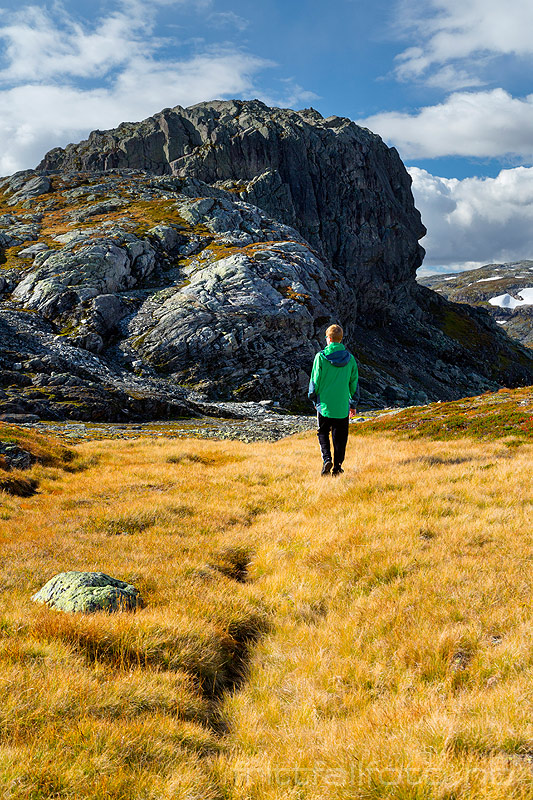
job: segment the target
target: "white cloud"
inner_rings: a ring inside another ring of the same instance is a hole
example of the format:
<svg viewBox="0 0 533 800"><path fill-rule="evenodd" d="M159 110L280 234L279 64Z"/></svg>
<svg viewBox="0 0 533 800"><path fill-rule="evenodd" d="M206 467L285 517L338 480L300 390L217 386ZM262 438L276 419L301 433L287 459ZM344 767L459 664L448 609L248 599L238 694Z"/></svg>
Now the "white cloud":
<svg viewBox="0 0 533 800"><path fill-rule="evenodd" d="M208 99L237 95L248 92L253 88L255 74L265 67L272 66L272 62L243 53L221 49L202 54L185 61L172 61L160 62L140 57L132 58L127 68L120 73L114 85L112 92L113 99L121 104L121 109L131 108L128 119L139 119L142 114L141 108L151 108L150 114L166 106L180 105L185 106ZM122 120L125 112L120 110Z"/></svg>
<svg viewBox="0 0 533 800"><path fill-rule="evenodd" d="M66 76L87 78L105 75L111 68L128 63L133 49L139 54L149 53L149 47L142 38L151 32L152 16L143 13L139 3L130 1L97 22L92 28L84 27L65 12L61 14L61 27L47 11L37 6L26 6L12 16L2 12L3 19L9 19L9 23L0 27L0 37L5 43L4 60L8 63L0 72L0 83L11 84Z"/></svg>
<svg viewBox="0 0 533 800"><path fill-rule="evenodd" d="M230 47L209 49L186 60L158 57L162 41L152 33L156 5L174 4L177 0L159 0L150 4L151 12L138 0L123 0L115 10L89 27L73 20L61 8L54 16L33 5L9 16L9 23L0 29L0 36L6 44L3 67L0 71L0 114L0 175L36 165L48 149L81 139L95 128L103 129L113 127L126 120L140 120L168 106L193 104L208 99L254 94L255 75L273 63ZM209 9L210 0L195 0L195 5ZM79 84L79 79L91 79L89 89Z"/></svg>
<svg viewBox="0 0 533 800"><path fill-rule="evenodd" d="M452 65L447 65L427 76L425 83L432 88L443 89L448 92L461 89L465 89L483 86L483 81L477 76L465 69L456 67Z"/></svg>
<svg viewBox="0 0 533 800"><path fill-rule="evenodd" d="M462 156L491 157L516 156L530 161L533 157L533 94L521 99L513 97L501 88L490 91L453 93L441 104L425 107L412 114L399 112L382 112L358 122L378 133L398 148L403 158L410 159L457 155Z"/></svg>
<svg viewBox="0 0 533 800"><path fill-rule="evenodd" d="M431 0L398 0L398 24L400 35L411 44L397 56L393 74L400 81L422 83L434 89L444 90L448 95L442 102L414 110L384 111L359 121L399 148L401 156L406 159L416 159L452 156L507 159L507 163L533 162L533 95L515 96L504 88L519 68L526 75L533 65L533 2L529 0ZM500 88L481 88L495 85Z"/></svg>
<svg viewBox="0 0 533 800"><path fill-rule="evenodd" d="M533 28L533 5L530 0L450 0L404 0L400 7L399 19L402 25L404 34L417 42L417 46L411 46L397 57L396 76L402 80L435 80L435 69L443 86L447 76L452 82L443 88L458 89L461 75L466 83L461 83L462 87L474 85L470 82L479 78L491 57L502 55L528 57L533 54L533 40L530 33ZM441 67L451 64L455 67L446 73Z"/></svg>
<svg viewBox="0 0 533 800"><path fill-rule="evenodd" d="M487 264L533 258L533 168L519 167L511 170L502 170L496 178L469 178L462 180L437 177L420 168L409 168L413 181L413 195L429 233L421 242L426 250L425 268L447 265L450 272Z"/></svg>

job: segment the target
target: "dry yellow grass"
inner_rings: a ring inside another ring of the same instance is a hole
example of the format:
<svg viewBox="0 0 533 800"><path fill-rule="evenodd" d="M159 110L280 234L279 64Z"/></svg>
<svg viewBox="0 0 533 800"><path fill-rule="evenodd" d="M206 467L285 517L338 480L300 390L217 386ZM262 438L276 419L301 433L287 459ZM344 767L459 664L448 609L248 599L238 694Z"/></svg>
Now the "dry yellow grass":
<svg viewBox="0 0 533 800"><path fill-rule="evenodd" d="M54 467L40 467L41 493L31 498L2 497L2 576L0 743L0 785L5 799L82 798L124 800L247 800L385 798L400 800L492 800L499 798L533 798L533 665L531 444L510 448L501 442L403 440L379 434L350 438L345 476L320 479L317 439L310 433L271 444L175 440L84 443L78 449L88 468L71 474ZM35 605L29 598L52 575L67 569L100 570L138 585L148 605L136 614L71 616Z"/></svg>

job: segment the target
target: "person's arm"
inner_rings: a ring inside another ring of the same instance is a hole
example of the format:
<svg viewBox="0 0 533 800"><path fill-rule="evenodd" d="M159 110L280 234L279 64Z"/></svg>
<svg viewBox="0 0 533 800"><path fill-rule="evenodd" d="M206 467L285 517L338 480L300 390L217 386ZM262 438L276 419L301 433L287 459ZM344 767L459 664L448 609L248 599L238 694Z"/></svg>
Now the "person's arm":
<svg viewBox="0 0 533 800"><path fill-rule="evenodd" d="M310 382L309 381L308 397L315 406L315 408L318 401L319 384L320 374L320 361L319 354L317 354L314 359Z"/></svg>
<svg viewBox="0 0 533 800"><path fill-rule="evenodd" d="M349 390L350 398L349 405L351 410L356 411L357 403L359 399L359 380L357 363L353 357L352 362L351 373L349 383Z"/></svg>

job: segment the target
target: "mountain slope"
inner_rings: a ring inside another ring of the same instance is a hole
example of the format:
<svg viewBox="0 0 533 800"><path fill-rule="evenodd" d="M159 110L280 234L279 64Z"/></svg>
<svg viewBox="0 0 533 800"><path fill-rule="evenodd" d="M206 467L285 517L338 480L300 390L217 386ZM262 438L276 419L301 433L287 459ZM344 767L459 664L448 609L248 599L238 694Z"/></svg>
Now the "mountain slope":
<svg viewBox="0 0 533 800"><path fill-rule="evenodd" d="M395 150L387 147L378 136L340 116L323 119L317 111L269 108L258 101L215 101L186 108L167 109L140 123L125 123L111 131L94 131L85 142L49 152L38 167L49 170L139 168L149 173L191 176L228 190L233 196L262 208L270 217L295 227L313 247L331 275L323 298L334 319L344 325L347 341L362 364L362 396L365 403L377 405L454 398L505 385L533 382L533 360L530 354L504 336L485 314L452 305L416 284L415 275L424 253L417 241L426 233L413 202L410 179Z"/></svg>
<svg viewBox="0 0 533 800"><path fill-rule="evenodd" d="M229 101L165 111L141 123L125 124L114 131L93 133L86 142L47 154L38 172L26 171L0 183L0 257L2 261L0 317L1 379L0 412L34 414L44 418L121 419L222 412L206 401L271 399L311 411L305 392L314 353L323 346L325 326L334 320L346 328L346 341L361 366L361 402L371 407L451 399L499 387L533 383L533 354L506 336L484 311L452 304L414 281L422 252L417 241L424 231L410 191L410 179L397 155L376 136L343 118L322 119L316 112L270 109L258 102Z"/></svg>
<svg viewBox="0 0 533 800"><path fill-rule="evenodd" d="M460 273L451 273L447 275L437 275L419 279L420 283L454 302L464 303L486 309L499 325L505 326L505 332L528 347L533 347L533 261L524 260L519 262L490 264L480 268Z"/></svg>
<svg viewBox="0 0 533 800"><path fill-rule="evenodd" d="M3 352L4 411L103 419L181 414L200 411L194 403L207 398L190 389L206 390L210 397L228 398L235 389L242 400L251 393L258 397L286 396L306 386L307 377L303 372L318 346L315 336L334 311L324 303L323 296L335 298L337 289L326 284L333 279L342 288L342 277L328 270L294 230L267 218L260 210L193 179L161 178L129 173L121 174L55 176L39 197L22 200L13 191L21 180L24 187L36 178L20 175L4 183L4 239L12 245L4 250L3 278L4 300L0 307L0 340Z"/></svg>

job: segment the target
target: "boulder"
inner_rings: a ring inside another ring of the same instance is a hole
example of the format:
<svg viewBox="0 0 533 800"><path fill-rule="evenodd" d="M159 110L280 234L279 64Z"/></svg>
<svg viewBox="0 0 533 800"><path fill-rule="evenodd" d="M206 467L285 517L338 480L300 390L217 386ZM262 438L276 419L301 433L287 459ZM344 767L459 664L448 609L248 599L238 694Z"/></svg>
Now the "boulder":
<svg viewBox="0 0 533 800"><path fill-rule="evenodd" d="M67 612L77 612L92 613L100 611L113 612L134 610L143 606L142 599L138 590L133 586L127 583L100 572L85 572L69 571L57 575L47 582L32 598L35 602L44 603L50 607Z"/></svg>
<svg viewBox="0 0 533 800"><path fill-rule="evenodd" d="M68 245L57 251L49 250L36 256L34 263L34 270L30 271L18 285L13 294L13 299L22 302L25 307L39 311L45 318L52 319L60 318L80 303L102 294L106 295L135 287L139 281L148 277L155 267L155 254L149 243L129 234L124 234L121 240L114 241L103 236L79 247Z"/></svg>
<svg viewBox="0 0 533 800"><path fill-rule="evenodd" d="M49 250L49 246L43 242L35 244L21 250L17 253L17 257L34 257L38 253Z"/></svg>
<svg viewBox="0 0 533 800"><path fill-rule="evenodd" d="M3 462L4 468L11 469L29 469L35 460L31 453L15 445L4 442L0 442L0 464Z"/></svg>
<svg viewBox="0 0 533 800"><path fill-rule="evenodd" d="M94 325L101 333L105 333L116 328L121 319L128 314L128 308L120 298L113 294L103 294L94 298L90 303Z"/></svg>
<svg viewBox="0 0 533 800"><path fill-rule="evenodd" d="M164 253L171 257L180 255L182 246L189 244L189 239L180 233L181 226L160 224L148 231L148 235L153 243L160 247Z"/></svg>
<svg viewBox="0 0 533 800"><path fill-rule="evenodd" d="M40 232L40 225L33 223L28 224L24 223L17 223L4 228L0 232L0 246L5 249L11 247L19 246L27 242L35 241L39 238Z"/></svg>

